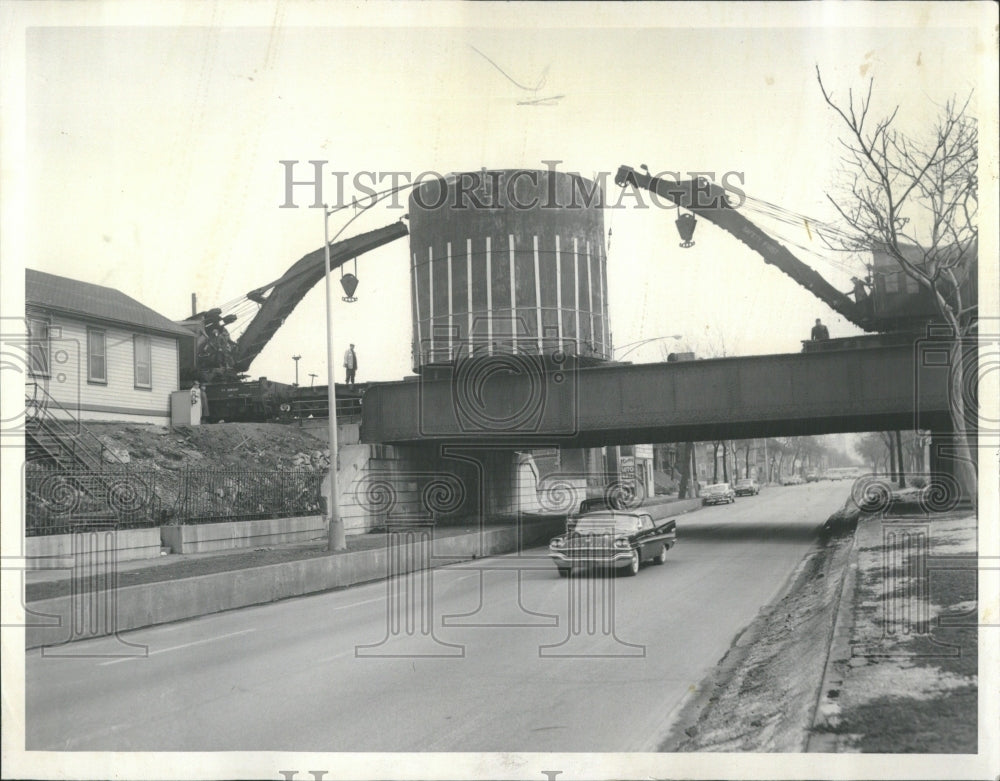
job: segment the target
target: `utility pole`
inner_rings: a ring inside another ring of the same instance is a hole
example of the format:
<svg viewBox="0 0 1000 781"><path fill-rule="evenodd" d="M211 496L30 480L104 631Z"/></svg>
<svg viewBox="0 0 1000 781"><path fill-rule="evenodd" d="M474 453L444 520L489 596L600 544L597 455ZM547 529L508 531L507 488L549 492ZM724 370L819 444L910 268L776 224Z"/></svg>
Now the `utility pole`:
<svg viewBox="0 0 1000 781"><path fill-rule="evenodd" d="M310 373L309 375L311 379L310 386L311 387L313 387L315 378L318 376L316 373Z"/></svg>
<svg viewBox="0 0 1000 781"><path fill-rule="evenodd" d="M328 410L330 454L329 463L329 480L330 496L327 504L328 532L327 550L331 552L346 550L346 538L343 522L339 515L338 502L338 483L337 479L338 453L334 361L332 304L333 298L331 290L332 280L328 219L331 213L324 203L324 235L326 294L327 355L328 379Z"/></svg>
<svg viewBox="0 0 1000 781"><path fill-rule="evenodd" d="M299 384L299 376L298 371L299 361L301 357L300 355L295 355L291 357L295 363L295 381L294 383L297 388Z"/></svg>

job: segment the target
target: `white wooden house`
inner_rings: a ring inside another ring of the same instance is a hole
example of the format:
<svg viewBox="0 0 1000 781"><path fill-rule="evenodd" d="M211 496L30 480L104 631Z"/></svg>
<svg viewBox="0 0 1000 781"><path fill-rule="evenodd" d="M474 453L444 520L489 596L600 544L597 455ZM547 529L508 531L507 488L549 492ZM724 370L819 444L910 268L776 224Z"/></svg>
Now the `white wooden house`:
<svg viewBox="0 0 1000 781"><path fill-rule="evenodd" d="M179 389L179 360L181 340L193 340L192 333L116 289L27 269L25 289L26 315L29 331L27 395L36 397L36 403L47 403L54 414L88 420L124 420L140 422L170 423L170 393Z"/></svg>

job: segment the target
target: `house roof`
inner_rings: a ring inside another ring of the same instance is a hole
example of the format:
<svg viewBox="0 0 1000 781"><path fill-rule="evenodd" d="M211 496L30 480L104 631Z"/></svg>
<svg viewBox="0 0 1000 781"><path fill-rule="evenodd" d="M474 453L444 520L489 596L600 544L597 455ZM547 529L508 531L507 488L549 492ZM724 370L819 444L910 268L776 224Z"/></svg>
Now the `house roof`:
<svg viewBox="0 0 1000 781"><path fill-rule="evenodd" d="M26 268L25 291L26 305L57 312L130 326L134 328L177 336L192 337L191 332L118 290Z"/></svg>

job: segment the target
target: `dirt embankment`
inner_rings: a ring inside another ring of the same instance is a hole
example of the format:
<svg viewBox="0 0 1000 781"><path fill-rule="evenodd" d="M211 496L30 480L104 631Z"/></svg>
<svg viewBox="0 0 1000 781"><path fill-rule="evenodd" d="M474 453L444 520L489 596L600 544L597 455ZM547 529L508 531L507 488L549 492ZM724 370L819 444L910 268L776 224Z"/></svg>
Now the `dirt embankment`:
<svg viewBox="0 0 1000 781"><path fill-rule="evenodd" d="M234 496L249 497L250 505L260 504L255 494L277 491L298 507L318 508L318 473L327 471L329 464L329 451L324 440L315 436L310 428L276 423L231 423L175 428L160 425L117 422L88 422L83 426L88 435L79 439L95 456L104 445L102 456L108 471L126 470L138 486L136 496L155 496L157 504L151 511L161 520L171 518L182 498L194 493L204 505L199 511L212 512L216 505L233 507ZM29 464L29 469L45 469L44 464Z"/></svg>
<svg viewBox="0 0 1000 781"><path fill-rule="evenodd" d="M784 597L765 609L738 637L709 679L703 683L699 693L682 711L670 736L662 748L667 751L772 752L801 752L806 746L830 645L832 621L840 600L842 577L853 539L849 534L830 537L799 566Z"/></svg>
<svg viewBox="0 0 1000 781"><path fill-rule="evenodd" d="M134 469L177 470L189 468L212 469L292 470L303 467L302 453L308 456L326 452L326 443L312 434L311 429L279 423L226 423L174 428L152 424L87 422L85 427L107 446L126 453L128 462Z"/></svg>

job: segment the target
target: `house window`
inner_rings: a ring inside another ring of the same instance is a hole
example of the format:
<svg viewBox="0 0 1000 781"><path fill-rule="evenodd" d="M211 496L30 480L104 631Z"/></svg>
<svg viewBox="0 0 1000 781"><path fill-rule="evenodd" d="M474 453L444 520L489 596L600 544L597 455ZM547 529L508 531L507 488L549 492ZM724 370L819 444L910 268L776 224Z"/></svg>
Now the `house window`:
<svg viewBox="0 0 1000 781"><path fill-rule="evenodd" d="M50 336L49 321L39 318L28 318L28 368L30 376L41 377L48 377L50 364Z"/></svg>
<svg viewBox="0 0 1000 781"><path fill-rule="evenodd" d="M106 335L103 330L92 329L88 328L87 333L87 348L88 382L106 384L107 380Z"/></svg>
<svg viewBox="0 0 1000 781"><path fill-rule="evenodd" d="M898 272L894 273L885 274L885 289L886 293L898 293L900 290L900 277L902 276L902 272Z"/></svg>
<svg viewBox="0 0 1000 781"><path fill-rule="evenodd" d="M134 370L134 383L136 388L152 388L151 375L151 342L150 337L141 335L133 335L133 342Z"/></svg>

